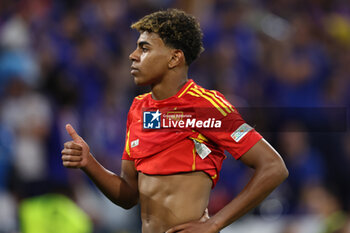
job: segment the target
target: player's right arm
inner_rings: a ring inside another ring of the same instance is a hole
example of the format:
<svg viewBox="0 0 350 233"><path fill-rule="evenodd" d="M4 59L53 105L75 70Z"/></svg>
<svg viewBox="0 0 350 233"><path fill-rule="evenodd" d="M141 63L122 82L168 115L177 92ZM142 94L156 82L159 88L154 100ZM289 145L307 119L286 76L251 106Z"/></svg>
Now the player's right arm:
<svg viewBox="0 0 350 233"><path fill-rule="evenodd" d="M62 157L63 165L68 168L81 168L104 194L107 197L114 203L126 209L130 208L137 204L138 200L138 174L135 168L133 161L126 160L122 160L122 168L121 175L119 176L106 169L95 159L91 153L88 145L76 132L72 126L68 124L66 127L67 132L69 133L73 140L65 143L62 152Z"/></svg>

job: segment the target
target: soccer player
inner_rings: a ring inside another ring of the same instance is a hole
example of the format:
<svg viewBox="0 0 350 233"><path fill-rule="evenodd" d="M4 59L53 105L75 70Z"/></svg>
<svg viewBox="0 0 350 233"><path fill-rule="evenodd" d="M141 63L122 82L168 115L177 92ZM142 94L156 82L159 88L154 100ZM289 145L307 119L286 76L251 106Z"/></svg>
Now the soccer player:
<svg viewBox="0 0 350 233"><path fill-rule="evenodd" d="M198 23L194 17L176 9L172 9L153 13L146 16L131 26L140 33L135 50L130 54L131 66L131 73L137 85L151 85L151 92L135 97L128 115L125 149L122 158L122 168L120 176L107 170L95 160L87 144L68 123L66 129L73 140L65 143L62 152L63 166L71 168L81 168L110 200L121 207L128 209L140 202L143 233L183 232L200 233L211 233L218 232L242 216L256 206L288 176L288 172L283 161L277 152L251 127L243 120L235 108L219 92L204 89L187 77L189 65L197 58L202 50L202 34ZM225 149L236 159L248 166L254 168L254 174L243 190L229 203L211 218L204 218L211 190L217 182L224 157Z"/></svg>

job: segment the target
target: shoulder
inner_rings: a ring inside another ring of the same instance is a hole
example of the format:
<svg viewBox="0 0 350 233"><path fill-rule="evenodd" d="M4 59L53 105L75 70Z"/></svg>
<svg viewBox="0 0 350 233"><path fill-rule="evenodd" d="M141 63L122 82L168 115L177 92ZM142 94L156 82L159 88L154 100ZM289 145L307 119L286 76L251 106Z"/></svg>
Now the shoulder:
<svg viewBox="0 0 350 233"><path fill-rule="evenodd" d="M204 88L194 83L184 92L183 96L185 100L191 102L194 106L198 107L211 109L215 109L225 116L233 111L234 107L227 101L223 94L216 90L211 90Z"/></svg>
<svg viewBox="0 0 350 233"><path fill-rule="evenodd" d="M193 82L183 91L185 92L181 93L179 97L183 96L183 97L191 99L194 97L195 98L197 98L197 100L207 100L207 97L209 97L213 99L220 98L224 98L224 95L219 92L220 91L206 89L199 85Z"/></svg>
<svg viewBox="0 0 350 233"><path fill-rule="evenodd" d="M131 110L143 103L150 97L151 93L152 92L147 92L149 93L146 93L139 95L134 98L132 103L130 109Z"/></svg>

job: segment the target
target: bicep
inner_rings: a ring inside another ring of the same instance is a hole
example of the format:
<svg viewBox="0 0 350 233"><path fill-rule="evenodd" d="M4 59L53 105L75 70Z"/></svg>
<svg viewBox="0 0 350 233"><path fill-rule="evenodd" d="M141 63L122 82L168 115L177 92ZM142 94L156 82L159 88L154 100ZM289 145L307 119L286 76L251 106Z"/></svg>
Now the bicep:
<svg viewBox="0 0 350 233"><path fill-rule="evenodd" d="M273 165L277 163L281 163L284 167L284 163L281 157L278 153L265 139L261 139L251 148L244 154L241 156L239 160L249 167L256 169L264 166L268 166Z"/></svg>

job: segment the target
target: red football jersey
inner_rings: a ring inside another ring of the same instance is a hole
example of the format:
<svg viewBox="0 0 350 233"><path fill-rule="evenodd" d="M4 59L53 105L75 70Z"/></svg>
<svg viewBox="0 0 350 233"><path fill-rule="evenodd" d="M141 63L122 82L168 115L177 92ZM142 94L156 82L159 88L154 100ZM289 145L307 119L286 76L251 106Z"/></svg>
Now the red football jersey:
<svg viewBox="0 0 350 233"><path fill-rule="evenodd" d="M223 160L225 159L224 151L225 149L237 160L263 137L245 122L235 108L219 92L205 89L196 84L190 79L176 95L164 100L153 100L151 93L145 94L135 97L128 114L127 123L126 143L122 159L134 161L137 171L151 175L167 175L185 172L202 171L211 177L214 187L218 179Z"/></svg>

